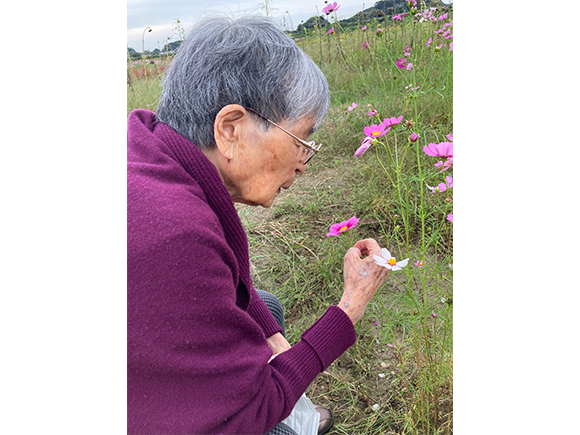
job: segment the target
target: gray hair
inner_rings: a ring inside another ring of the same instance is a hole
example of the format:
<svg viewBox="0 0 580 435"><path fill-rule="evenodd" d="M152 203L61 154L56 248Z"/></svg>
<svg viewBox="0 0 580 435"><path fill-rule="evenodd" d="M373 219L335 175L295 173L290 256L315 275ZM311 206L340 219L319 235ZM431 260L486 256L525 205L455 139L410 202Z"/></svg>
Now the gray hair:
<svg viewBox="0 0 580 435"><path fill-rule="evenodd" d="M258 16L246 16L234 20L228 17L222 16L204 20L194 26L188 36L178 49L175 57L166 72L160 102L156 112L159 119L202 149L215 147L214 132L214 121L218 112L229 103L251 108L277 123L285 121L292 125L307 115L314 120L314 131L320 126L330 105L329 89L326 79L316 64L285 34L269 18ZM266 121L260 119L263 130L267 130L269 125Z"/></svg>

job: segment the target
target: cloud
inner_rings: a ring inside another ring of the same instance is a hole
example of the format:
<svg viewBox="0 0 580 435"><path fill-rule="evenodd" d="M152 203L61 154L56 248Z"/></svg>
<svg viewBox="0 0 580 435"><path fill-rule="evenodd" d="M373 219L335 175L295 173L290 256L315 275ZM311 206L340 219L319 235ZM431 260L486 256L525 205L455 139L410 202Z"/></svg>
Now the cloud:
<svg viewBox="0 0 580 435"><path fill-rule="evenodd" d="M211 2L204 0L127 0L127 45L141 52L143 31L148 25L154 30L145 34L145 50L157 49L158 43L162 48L169 36L171 41L180 39L175 28L176 19L180 20L186 33L196 21L213 12L225 13L233 17L249 14L263 14L262 2L258 0ZM316 15L317 5L319 14L322 14L321 9L325 6L324 2L314 2L310 0L270 0L268 3L275 21L281 24L285 22L289 30L291 22L294 28L304 20ZM364 8L360 0L344 0L338 2L340 6L337 15L339 19L349 18ZM375 2L369 2L366 8L372 6Z"/></svg>

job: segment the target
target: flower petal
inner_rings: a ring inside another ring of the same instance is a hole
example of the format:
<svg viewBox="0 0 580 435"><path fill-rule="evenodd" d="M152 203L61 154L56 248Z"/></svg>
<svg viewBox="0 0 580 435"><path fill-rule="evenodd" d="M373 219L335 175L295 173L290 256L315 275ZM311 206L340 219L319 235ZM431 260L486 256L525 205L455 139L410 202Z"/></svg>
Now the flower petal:
<svg viewBox="0 0 580 435"><path fill-rule="evenodd" d="M388 265L388 261L381 257L376 255L373 255L374 260L375 258L375 263L380 266L384 267L388 269L391 269L392 266L389 263Z"/></svg>
<svg viewBox="0 0 580 435"><path fill-rule="evenodd" d="M381 253L382 257L386 259L387 261L391 258L392 258L391 254L387 248L381 248Z"/></svg>
<svg viewBox="0 0 580 435"><path fill-rule="evenodd" d="M370 147L372 143L372 139L370 137L366 137L363 141L361 145L355 152L354 156L360 156L364 154Z"/></svg>
<svg viewBox="0 0 580 435"><path fill-rule="evenodd" d="M407 266L409 259L409 258L402 260L396 263L396 266L401 267L401 268Z"/></svg>
<svg viewBox="0 0 580 435"><path fill-rule="evenodd" d="M347 221L346 222L346 226L348 226L350 228L354 227L359 221L359 219L354 216Z"/></svg>
<svg viewBox="0 0 580 435"><path fill-rule="evenodd" d="M436 157L440 155L436 152L435 144L430 143L428 146L424 146L423 148L425 153L428 155Z"/></svg>

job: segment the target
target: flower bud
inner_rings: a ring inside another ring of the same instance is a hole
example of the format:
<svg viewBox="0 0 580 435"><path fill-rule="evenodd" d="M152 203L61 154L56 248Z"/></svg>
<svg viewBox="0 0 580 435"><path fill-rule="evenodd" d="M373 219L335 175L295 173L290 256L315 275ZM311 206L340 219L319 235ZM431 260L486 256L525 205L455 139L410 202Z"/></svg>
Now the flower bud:
<svg viewBox="0 0 580 435"><path fill-rule="evenodd" d="M382 36L384 32L383 29L379 28L376 31L376 35L377 37L381 37Z"/></svg>
<svg viewBox="0 0 580 435"><path fill-rule="evenodd" d="M412 142L416 142L418 139L418 135L414 132L410 135L409 140Z"/></svg>
<svg viewBox="0 0 580 435"><path fill-rule="evenodd" d="M412 128L414 125L413 121L411 120L407 120L404 125L405 128L408 129ZM404 88L409 88L407 87L406 87Z"/></svg>

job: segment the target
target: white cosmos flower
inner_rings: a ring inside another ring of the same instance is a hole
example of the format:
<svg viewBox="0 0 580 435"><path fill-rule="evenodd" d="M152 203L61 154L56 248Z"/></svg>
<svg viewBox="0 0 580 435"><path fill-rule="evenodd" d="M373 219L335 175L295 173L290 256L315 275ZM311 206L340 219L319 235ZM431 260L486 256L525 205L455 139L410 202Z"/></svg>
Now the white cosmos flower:
<svg viewBox="0 0 580 435"><path fill-rule="evenodd" d="M390 270L395 271L399 270L406 266L410 258L397 262L395 258L391 256L390 252L385 248L381 248L381 256L373 255L374 260L375 258L375 263Z"/></svg>

